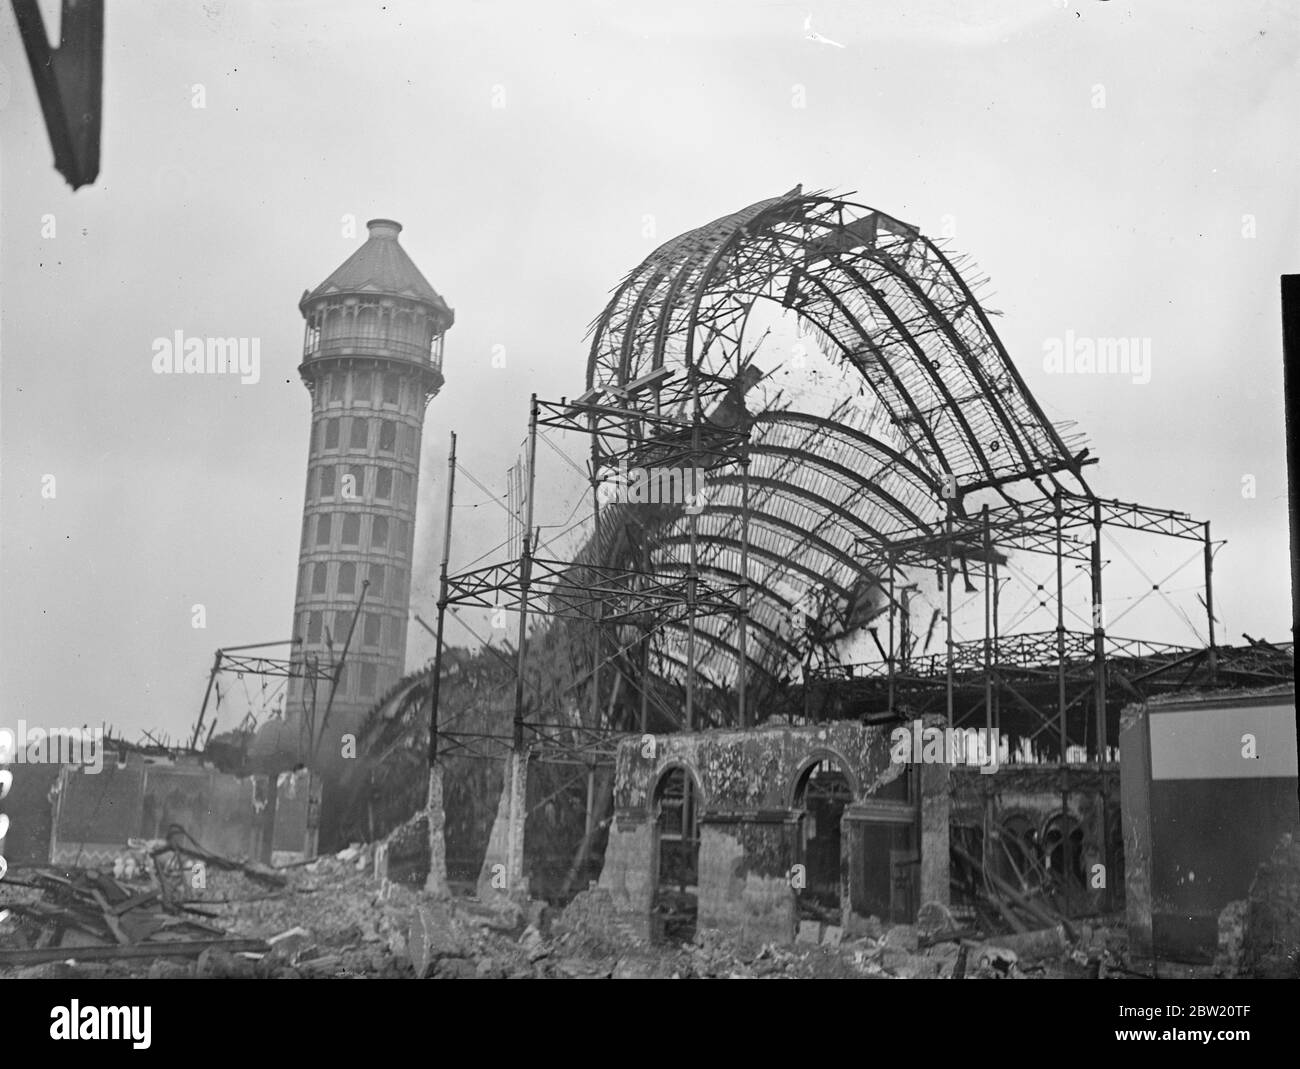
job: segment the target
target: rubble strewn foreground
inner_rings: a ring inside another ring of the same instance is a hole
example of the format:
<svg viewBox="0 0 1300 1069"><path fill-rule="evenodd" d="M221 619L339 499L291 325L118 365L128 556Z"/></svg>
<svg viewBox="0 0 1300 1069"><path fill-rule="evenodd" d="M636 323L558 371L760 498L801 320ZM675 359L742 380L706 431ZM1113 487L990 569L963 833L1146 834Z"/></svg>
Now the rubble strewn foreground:
<svg viewBox="0 0 1300 1069"><path fill-rule="evenodd" d="M805 922L794 945L741 946L702 931L689 945L649 944L607 935L608 894L594 887L581 893L562 911L544 904L482 903L467 897L436 899L421 888L375 878L373 847L355 847L310 862L273 870L173 848L174 844L153 844L134 865L116 865L116 874L85 869L29 868L10 872L0 902L9 915L0 924L0 977L417 978L692 978L962 978L1077 977L1125 974L1121 925L1076 926L1073 939L1051 930L984 942L936 923L878 928L851 939L833 925Z"/></svg>

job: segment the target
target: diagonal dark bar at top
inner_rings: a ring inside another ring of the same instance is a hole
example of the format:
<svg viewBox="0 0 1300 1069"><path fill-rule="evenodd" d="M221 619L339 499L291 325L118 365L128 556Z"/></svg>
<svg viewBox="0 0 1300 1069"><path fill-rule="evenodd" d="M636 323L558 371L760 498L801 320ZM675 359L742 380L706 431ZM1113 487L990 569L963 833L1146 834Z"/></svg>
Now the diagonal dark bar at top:
<svg viewBox="0 0 1300 1069"><path fill-rule="evenodd" d="M102 107L104 11L103 0L63 0L60 47L51 48L37 0L11 0L32 73L58 171L74 190L93 183L99 174Z"/></svg>

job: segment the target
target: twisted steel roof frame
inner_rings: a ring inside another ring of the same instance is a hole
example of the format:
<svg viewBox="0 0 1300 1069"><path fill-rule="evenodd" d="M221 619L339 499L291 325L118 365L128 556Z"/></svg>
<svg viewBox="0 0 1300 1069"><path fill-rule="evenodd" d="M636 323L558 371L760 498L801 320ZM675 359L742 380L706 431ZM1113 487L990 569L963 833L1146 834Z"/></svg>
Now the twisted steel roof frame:
<svg viewBox="0 0 1300 1069"><path fill-rule="evenodd" d="M1073 454L1026 388L972 290L947 255L914 227L867 206L798 187L675 237L654 251L623 280L591 328L586 388L619 394L621 407L710 425L711 415L733 401L753 354L746 355L746 325L761 300L793 312L826 352L857 372L847 380L869 390L877 408L867 414L842 399L828 414L799 410L792 401L742 416L750 432L747 473L735 462L710 471L707 506L697 520L700 572L739 578L740 526L748 522L751 640L745 659L767 680L781 679L808 640L791 620L790 605L815 587L823 594L811 614L861 621L883 607L884 591L862 563L861 542L883 546L919 531L938 533L949 503L963 517L965 495L989 490L1012 502L1006 488L1027 480L1045 497L1068 476L1091 497L1081 472L1086 453ZM587 547L602 564L632 567L631 545L641 543L651 572L680 572L687 520L680 509L615 506L602 514L602 546ZM706 640L697 667L705 678L734 678L739 658L735 618L717 615L690 625ZM614 535L638 527L636 539Z"/></svg>
<svg viewBox="0 0 1300 1069"><path fill-rule="evenodd" d="M592 327L586 386L625 386L663 367L678 373L656 390L659 406L699 405L720 397L745 366L742 349L745 320L758 299L771 299L792 310L862 374L916 463L937 483L947 474L956 477L958 492L1066 471L1080 478L1080 464L1029 393L974 294L944 252L912 226L866 206L798 188L783 196L762 201L668 241L625 277Z"/></svg>

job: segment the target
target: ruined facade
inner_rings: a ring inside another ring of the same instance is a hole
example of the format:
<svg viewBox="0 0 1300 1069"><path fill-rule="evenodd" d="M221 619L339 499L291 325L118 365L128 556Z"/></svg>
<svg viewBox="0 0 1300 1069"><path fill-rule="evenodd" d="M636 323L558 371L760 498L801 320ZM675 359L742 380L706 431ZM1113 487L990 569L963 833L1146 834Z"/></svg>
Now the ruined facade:
<svg viewBox="0 0 1300 1069"><path fill-rule="evenodd" d="M923 901L948 902L946 767L891 763L887 731L852 722L813 726L766 725L747 731L727 730L629 738L619 746L615 778L615 812L598 887L612 896L619 924L640 937L662 936L674 913L695 914L695 926L756 942L792 942L801 923L850 929L871 916L888 921L911 921ZM676 911L668 900L675 895L685 899Z"/></svg>
<svg viewBox="0 0 1300 1069"><path fill-rule="evenodd" d="M180 826L188 836L212 852L234 858L268 857L281 864L301 857L307 818L307 774L282 773L278 778L277 804L268 821L266 776L232 776L200 762L149 758L132 752L123 763L110 761L95 775L75 766L36 766L36 776L45 781L47 769L55 774L48 792L49 842L31 851L28 863L82 866L109 865L127 849L130 840L164 840L173 826Z"/></svg>

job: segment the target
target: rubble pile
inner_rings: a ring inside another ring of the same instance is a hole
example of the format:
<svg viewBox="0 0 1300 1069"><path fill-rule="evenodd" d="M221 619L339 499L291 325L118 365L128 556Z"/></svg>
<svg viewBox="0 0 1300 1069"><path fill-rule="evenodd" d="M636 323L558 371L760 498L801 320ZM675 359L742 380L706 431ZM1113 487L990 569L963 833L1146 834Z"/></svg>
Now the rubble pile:
<svg viewBox="0 0 1300 1069"><path fill-rule="evenodd" d="M1250 888L1244 912L1244 923L1241 938L1242 970L1248 975L1260 978L1295 978L1300 976L1300 887L1300 841L1288 833L1276 847L1267 862L1260 866Z"/></svg>
<svg viewBox="0 0 1300 1069"><path fill-rule="evenodd" d="M39 868L26 871L25 878L7 881L5 907L10 921L0 932L0 969L35 969L41 975L41 966L72 960L84 962L148 962L161 957L198 958L210 950L224 953L264 951L265 946L260 940L229 937L222 928L210 922L213 913L176 901L166 883L144 880L122 881L105 872L82 869L62 870ZM9 886L21 888L25 893L9 897Z"/></svg>
<svg viewBox="0 0 1300 1069"><path fill-rule="evenodd" d="M635 935L617 915L609 893L593 885L559 911L543 903L480 902L472 898L436 898L419 887L375 874L386 871L385 845L355 845L337 854L277 869L217 857L177 835L148 849L123 878L88 870L45 872L6 883L4 902L11 915L0 923L0 975L36 975L261 978L787 978L964 979L1125 975L1122 925L1084 922L992 936L933 903L921 907L916 925L885 925L877 918L858 919L847 929L825 920L804 919L793 945L745 944L704 929L686 944L652 943Z"/></svg>

